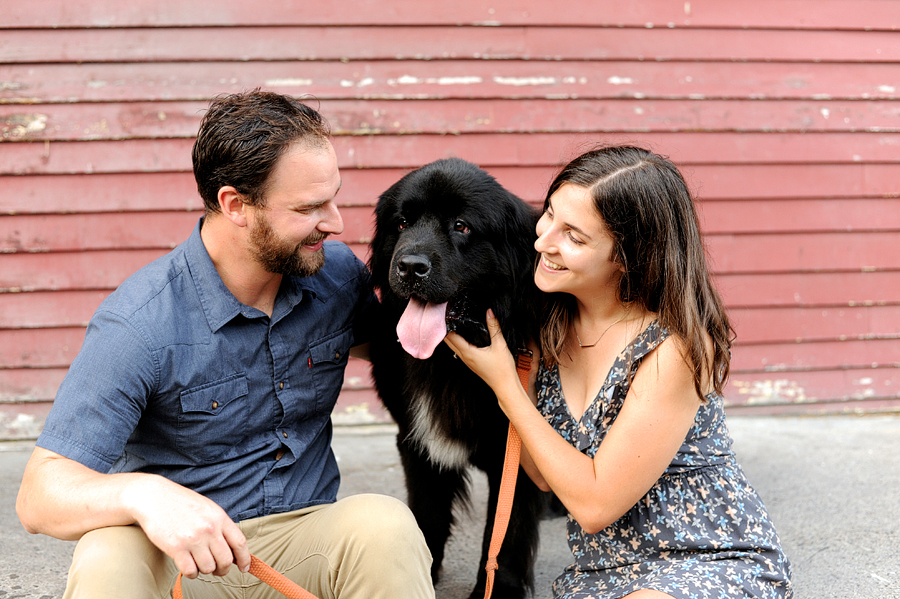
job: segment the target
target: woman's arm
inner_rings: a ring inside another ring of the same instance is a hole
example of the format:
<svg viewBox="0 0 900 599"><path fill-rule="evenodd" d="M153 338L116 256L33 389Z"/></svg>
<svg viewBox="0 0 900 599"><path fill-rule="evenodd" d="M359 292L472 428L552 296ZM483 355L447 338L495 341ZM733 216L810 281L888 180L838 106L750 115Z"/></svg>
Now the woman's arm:
<svg viewBox="0 0 900 599"><path fill-rule="evenodd" d="M500 333L497 320L489 313L488 326L492 333L493 344L486 348L474 348L456 334L447 335L447 343L495 392L501 407L517 429L534 467L586 532L593 533L607 527L631 508L655 484L679 449L691 427L701 400L694 391L692 376L675 339L669 338L645 358L634 379L621 411L593 459L574 448L551 427L537 410L518 380L513 359Z"/></svg>

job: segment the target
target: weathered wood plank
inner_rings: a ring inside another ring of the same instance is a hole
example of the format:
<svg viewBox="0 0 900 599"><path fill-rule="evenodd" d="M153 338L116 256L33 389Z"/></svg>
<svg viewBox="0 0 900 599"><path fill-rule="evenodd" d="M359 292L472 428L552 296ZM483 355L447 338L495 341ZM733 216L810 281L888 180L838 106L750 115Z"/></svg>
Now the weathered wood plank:
<svg viewBox="0 0 900 599"><path fill-rule="evenodd" d="M0 253L76 251L106 249L172 249L189 236L202 212L147 212L6 216L0 219Z"/></svg>
<svg viewBox="0 0 900 599"><path fill-rule="evenodd" d="M704 198L753 198L744 192L749 184L751 190L760 188L760 169L787 169L786 176L793 179L792 169L820 163L839 163L844 172L856 172L854 177L865 180L865 168L883 169L895 167L878 164L867 167L866 163L895 163L900 162L900 133L811 133L805 134L748 132L737 135L730 133L681 132L613 133L585 134L392 135L337 136L333 140L340 167L412 169L439 158L451 156L462 157L490 169L494 167L545 167L549 173L584 149L599 144L626 143L641 145L670 156L678 165L691 168L692 172L717 165L733 169L745 164L752 170L737 185L727 185L731 172L725 172L718 196L703 193ZM121 141L0 143L0 175L110 173L175 172L190 173L192 139L130 139ZM13 209L25 211L37 197L29 188L36 180L19 179L19 195L30 198L23 207L15 198L0 197L0 210ZM189 175L178 183L178 193L196 194ZM838 189L833 192L803 193L796 197L825 197L844 194ZM4 190L17 185L15 179L3 178ZM894 187L876 195L896 196L898 190ZM769 193L769 197L791 197L797 190L791 189L780 196ZM105 185L95 185L95 193L106 194ZM545 179L537 189L544 189L549 180ZM141 194L139 188L129 193ZM536 193L533 187L526 196ZM167 186L162 193L172 192Z"/></svg>
<svg viewBox="0 0 900 599"><path fill-rule="evenodd" d="M533 100L478 99L437 101L414 100L395 101L385 100L331 100L322 102L319 110L331 120L334 135L491 134L532 133L664 132L695 131L720 132L869 132L883 133L900 131L900 106L893 101L771 100L713 100L687 103L669 100ZM207 102L157 102L101 103L58 104L0 104L0 138L10 141L72 141L195 137Z"/></svg>
<svg viewBox="0 0 900 599"><path fill-rule="evenodd" d="M518 26L489 27L453 26L415 27L391 25L378 27L314 27L292 26L266 27L202 27L91 29L35 29L7 30L0 38L0 63L19 63L226 61L444 60L449 59L501 60L525 58L529 60L649 60L672 61L700 59L706 61L893 62L900 60L900 50L893 32L877 31L714 29L581 26L536 27Z"/></svg>
<svg viewBox="0 0 900 599"><path fill-rule="evenodd" d="M726 305L735 308L802 306L807 307L877 305L897 302L900 297L900 270L863 272L858 269L856 271L799 273L795 272L750 274L720 274L715 277L715 283Z"/></svg>
<svg viewBox="0 0 900 599"><path fill-rule="evenodd" d="M6 368L67 368L80 349L84 339L85 328L81 327L30 329L0 329L0 363Z"/></svg>
<svg viewBox="0 0 900 599"><path fill-rule="evenodd" d="M845 339L886 338L900 339L900 303L886 306L822 307L808 308L798 307L750 308L729 309L729 316L738 338L743 343L778 343L828 341Z"/></svg>
<svg viewBox="0 0 900 599"><path fill-rule="evenodd" d="M696 196L706 200L732 199L817 198L889 198L898 196L895 164L689 164L678 159L680 155L711 152L711 147L700 148L682 147L670 153L652 143L643 145L671 156L680 167ZM135 140L126 142L67 142L16 144L0 144L0 175L104 173L141 173L190 170L190 140L169 140L143 141ZM480 164L513 192L528 200L539 200L560 163L581 150L576 145L559 151L558 159L543 166L493 166L478 159L490 160L491 152L509 152L510 148L504 147L495 139L485 139L482 145L457 155ZM344 187L341 193L349 204L368 204L410 169L393 168L343 169ZM420 154L421 164L437 158L455 155L455 153ZM3 202L21 202L14 197ZM822 140L806 140L809 145ZM528 139L535 146L538 140Z"/></svg>
<svg viewBox="0 0 900 599"><path fill-rule="evenodd" d="M704 201L697 202L699 217L703 231L708 234L718 233L807 232L900 230L900 198L849 199L816 198L800 200L790 199L756 200Z"/></svg>
<svg viewBox="0 0 900 599"><path fill-rule="evenodd" d="M520 0L499 0L489 4L474 2L424 4L415 0L395 0L388 4L375 0L325 0L318 2L247 3L236 0L221 0L212 11L207 5L169 0L135 0L125 3L112 0L57 1L21 3L15 11L5 11L0 18L0 27L128 27L210 25L420 25L526 25L537 23L544 25L667 27L803 28L898 30L900 19L892 3L881 0L799 0L789 3L778 0L758 0L751 4L725 3L714 0L693 0L689 3L654 0L639 2L611 2L600 5L590 1L555 3Z"/></svg>
<svg viewBox="0 0 900 599"><path fill-rule="evenodd" d="M70 102L74 98L87 101L205 100L217 94L262 87L294 95L312 95L320 99L475 98L552 98L723 99L746 98L789 99L900 99L897 83L900 69L896 63L761 63L737 62L717 63L703 62L473 61L442 61L302 62L228 62L123 64L115 63L0 65L0 103Z"/></svg>
<svg viewBox="0 0 900 599"><path fill-rule="evenodd" d="M73 290L102 290L113 289L138 269L165 254L167 249L153 250L80 252L52 253L11 254L0 256L3 266L0 270L0 292L22 291Z"/></svg>
<svg viewBox="0 0 900 599"><path fill-rule="evenodd" d="M900 230L891 232L766 234L750 235L708 235L706 239L712 270L717 273L848 271L891 270L900 269Z"/></svg>
<svg viewBox="0 0 900 599"><path fill-rule="evenodd" d="M203 210L203 203L198 194L192 172L162 172L158 173L99 173L64 175L0 176L0 187L5 191L0 196L0 215L13 214L83 213L144 210L154 207L159 210Z"/></svg>
<svg viewBox="0 0 900 599"><path fill-rule="evenodd" d="M834 340L822 342L792 343L763 343L745 344L738 339L733 349L732 368L733 373L794 371L801 370L835 370L853 368L895 367L900 364L900 344L896 338ZM841 396L840 392L836 391L835 396Z"/></svg>
<svg viewBox="0 0 900 599"><path fill-rule="evenodd" d="M109 294L110 290L78 290L67 291L0 293L0 329L17 329L50 328L86 326L91 316L100 304Z"/></svg>
<svg viewBox="0 0 900 599"><path fill-rule="evenodd" d="M10 403L48 401L54 398L57 390L69 367L62 368L26 368L22 369L10 368L0 368L0 405Z"/></svg>
<svg viewBox="0 0 900 599"><path fill-rule="evenodd" d="M900 398L900 370L896 367L877 368L742 374L733 377L726 389L726 397L729 406L753 406L777 404L792 402L806 403L825 401L833 401L836 397L836 390L843 393L839 399L854 401L878 398Z"/></svg>
<svg viewBox="0 0 900 599"><path fill-rule="evenodd" d="M110 213L30 214L6 215L0 219L0 253L73 251L82 250L173 248L187 237L203 212L197 211L135 211ZM703 231L708 235L799 233L900 232L900 198L879 200L870 199L798 201L793 200L701 202L699 209ZM340 205L345 230L338 238L348 243L368 243L373 232L374 218L372 207L375 197L370 194L367 204Z"/></svg>

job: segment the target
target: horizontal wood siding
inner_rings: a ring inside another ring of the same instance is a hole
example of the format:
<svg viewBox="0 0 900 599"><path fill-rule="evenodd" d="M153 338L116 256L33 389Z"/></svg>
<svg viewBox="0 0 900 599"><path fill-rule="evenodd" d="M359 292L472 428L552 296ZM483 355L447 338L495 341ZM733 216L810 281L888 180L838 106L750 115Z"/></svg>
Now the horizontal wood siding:
<svg viewBox="0 0 900 599"><path fill-rule="evenodd" d="M672 156L695 191L713 271L738 333L727 400L730 413L776 413L898 410L900 401L900 11L887 0L760 0L754 3L653 0L617 3L520 1L441 3L367 0L263 3L150 0L50 0L20 3L0 20L0 440L35 437L95 308L125 277L184 240L203 211L190 170L190 151L201 115L212 96L259 87L310 98L332 124L344 184L338 199L347 230L340 237L364 260L372 230L372 207L377 195L407 171L442 156L458 156L479 163L515 193L537 205L558 165L594 143L635 142ZM384 420L364 362L351 361L336 417L344 423Z"/></svg>

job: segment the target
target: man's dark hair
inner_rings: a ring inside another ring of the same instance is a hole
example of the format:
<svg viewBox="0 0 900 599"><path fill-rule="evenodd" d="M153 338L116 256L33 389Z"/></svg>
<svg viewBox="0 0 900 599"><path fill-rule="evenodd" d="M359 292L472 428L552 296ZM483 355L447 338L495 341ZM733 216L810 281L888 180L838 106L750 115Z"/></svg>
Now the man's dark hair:
<svg viewBox="0 0 900 599"><path fill-rule="evenodd" d="M245 197L247 204L261 206L265 204L265 194L269 176L280 156L295 143L302 142L316 148L326 143L330 135L329 125L318 112L292 97L265 91L254 91L215 97L202 120L192 153L193 169L199 193L204 202L207 213L219 212L218 193L222 186L232 186Z"/></svg>

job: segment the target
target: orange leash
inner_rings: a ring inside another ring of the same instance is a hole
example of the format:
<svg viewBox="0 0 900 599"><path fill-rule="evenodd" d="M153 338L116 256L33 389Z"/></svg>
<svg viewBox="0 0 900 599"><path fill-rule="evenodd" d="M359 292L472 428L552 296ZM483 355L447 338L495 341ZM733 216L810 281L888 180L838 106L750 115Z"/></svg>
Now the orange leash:
<svg viewBox="0 0 900 599"><path fill-rule="evenodd" d="M257 557L251 555L251 563L249 572L259 579L290 599L316 599L316 597L295 583L276 571ZM179 572L173 591L173 599L182 599L181 576Z"/></svg>
<svg viewBox="0 0 900 599"><path fill-rule="evenodd" d="M514 426L510 422L500 489L486 566L487 576L484 599L490 599L492 593L495 573L498 568L497 558L506 533L511 513L519 467L521 448L521 440ZM532 352L528 350L520 350L517 356L517 372L523 387L527 390L532 357Z"/></svg>

